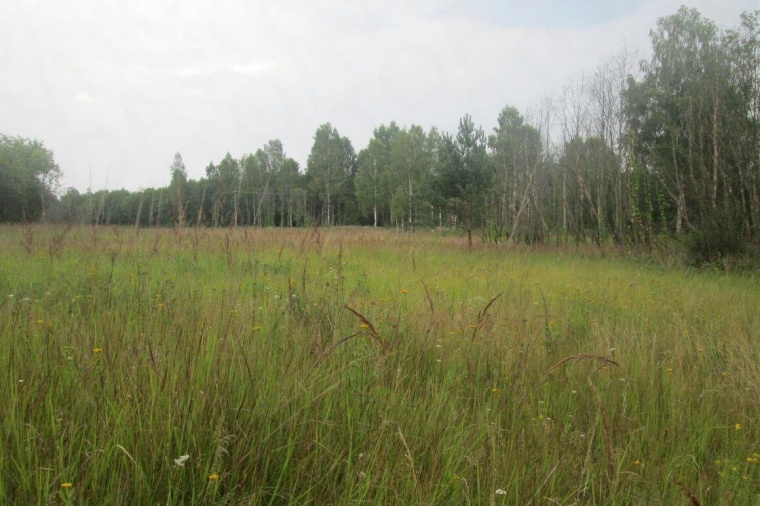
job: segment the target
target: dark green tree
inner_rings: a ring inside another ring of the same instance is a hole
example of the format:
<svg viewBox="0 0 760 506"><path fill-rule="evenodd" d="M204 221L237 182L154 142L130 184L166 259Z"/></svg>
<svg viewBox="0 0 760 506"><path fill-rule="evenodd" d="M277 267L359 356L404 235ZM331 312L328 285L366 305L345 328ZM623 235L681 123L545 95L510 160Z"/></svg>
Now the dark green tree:
<svg viewBox="0 0 760 506"><path fill-rule="evenodd" d="M321 215L326 225L339 224L338 218L342 211L348 211L355 206L355 198L353 194L353 180L357 167L357 158L349 138L341 137L338 132L329 122L320 126L315 133L314 142L307 163L307 176L309 180L309 188L313 193L315 208L315 218Z"/></svg>
<svg viewBox="0 0 760 506"><path fill-rule="evenodd" d="M482 128L476 128L470 116L466 114L460 121L457 135L454 139L448 133L443 136L441 157L435 181L438 192L455 216L462 219L468 239L468 249L472 249L472 233L485 203L486 192L490 190L493 178L486 150L486 139Z"/></svg>
<svg viewBox="0 0 760 506"><path fill-rule="evenodd" d="M0 134L0 222L20 222L26 220L45 220L48 206L56 199L55 195L62 174L52 152L39 141Z"/></svg>
<svg viewBox="0 0 760 506"><path fill-rule="evenodd" d="M276 183L279 202L279 225L282 227L291 227L303 223L304 216L302 209L299 213L299 208L296 190L302 187L302 175L300 171L298 162L290 157L286 157L282 162L276 176Z"/></svg>

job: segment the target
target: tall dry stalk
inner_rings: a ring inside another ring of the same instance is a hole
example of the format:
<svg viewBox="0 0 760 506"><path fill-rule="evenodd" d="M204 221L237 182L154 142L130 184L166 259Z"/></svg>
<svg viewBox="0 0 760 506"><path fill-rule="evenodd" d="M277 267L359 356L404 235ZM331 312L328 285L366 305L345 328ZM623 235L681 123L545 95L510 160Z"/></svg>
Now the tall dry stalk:
<svg viewBox="0 0 760 506"><path fill-rule="evenodd" d="M504 293L500 293L492 298L478 314L477 321L473 328L473 331L471 337L471 341L474 341L477 333L482 328L485 323L487 314L489 309L496 300Z"/></svg>

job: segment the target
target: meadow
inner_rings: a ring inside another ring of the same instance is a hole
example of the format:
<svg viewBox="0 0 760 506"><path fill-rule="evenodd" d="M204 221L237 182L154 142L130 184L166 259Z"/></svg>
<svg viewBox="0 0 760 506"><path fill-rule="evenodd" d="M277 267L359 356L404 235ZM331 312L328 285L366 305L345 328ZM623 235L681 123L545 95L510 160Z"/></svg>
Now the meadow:
<svg viewBox="0 0 760 506"><path fill-rule="evenodd" d="M0 504L265 504L596 505L760 504L760 285L756 276L664 266L644 258L569 248L529 249L479 244L469 253L463 237L355 228L279 230L269 229L165 230L95 227L3 226L0 237Z"/></svg>

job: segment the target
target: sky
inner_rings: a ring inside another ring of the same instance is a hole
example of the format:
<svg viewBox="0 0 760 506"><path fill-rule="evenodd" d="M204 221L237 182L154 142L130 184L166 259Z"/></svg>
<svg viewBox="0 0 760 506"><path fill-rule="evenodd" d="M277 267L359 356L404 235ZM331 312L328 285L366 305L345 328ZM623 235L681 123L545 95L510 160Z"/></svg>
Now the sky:
<svg viewBox="0 0 760 506"><path fill-rule="evenodd" d="M182 155L190 178L201 179L209 162L218 163L228 152L237 159L263 146L270 139L281 139L286 152L305 169L316 129L328 121L360 151L378 126L395 121L401 126L419 125L454 133L462 115L470 114L476 124L491 132L501 109L509 104L523 111L544 96L561 93L563 86L625 47L645 57L649 50L649 33L659 17L676 13L681 0L219 0L214 2L195 0L59 0L55 1L5 0L0 23L0 133L41 140L52 151L63 173L62 188L75 187L80 191L124 188L131 190L168 185L169 168L177 151ZM740 12L757 9L756 0L693 0L689 5L722 27L738 26Z"/></svg>

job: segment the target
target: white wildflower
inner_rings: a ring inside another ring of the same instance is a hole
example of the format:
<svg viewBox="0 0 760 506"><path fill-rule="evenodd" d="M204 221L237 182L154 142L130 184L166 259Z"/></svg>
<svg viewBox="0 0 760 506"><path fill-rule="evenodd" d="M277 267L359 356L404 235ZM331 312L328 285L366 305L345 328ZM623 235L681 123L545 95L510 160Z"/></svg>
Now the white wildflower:
<svg viewBox="0 0 760 506"><path fill-rule="evenodd" d="M503 489L498 489L495 491L495 495L505 495L508 493Z"/></svg>
<svg viewBox="0 0 760 506"><path fill-rule="evenodd" d="M175 466L178 467L183 467L184 465L190 457L189 455L183 455L178 458L174 460Z"/></svg>

